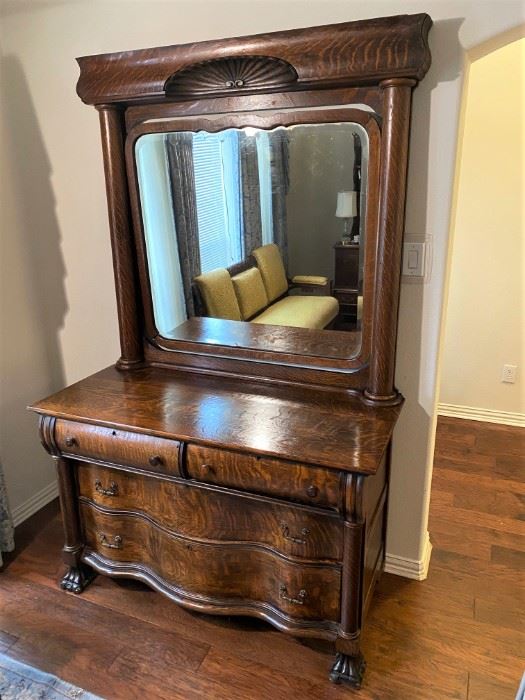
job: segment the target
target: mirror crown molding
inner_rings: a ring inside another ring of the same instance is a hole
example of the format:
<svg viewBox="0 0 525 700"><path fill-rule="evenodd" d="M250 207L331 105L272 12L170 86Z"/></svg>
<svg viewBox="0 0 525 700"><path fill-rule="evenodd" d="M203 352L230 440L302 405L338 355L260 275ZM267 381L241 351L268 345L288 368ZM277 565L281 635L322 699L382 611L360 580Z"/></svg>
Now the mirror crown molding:
<svg viewBox="0 0 525 700"><path fill-rule="evenodd" d="M288 85L297 82L297 74L294 68L285 61L268 56L248 56L233 58L219 58L192 65L177 72L168 79L165 86L166 97L175 97L196 96L203 97L213 94L230 94L234 92L267 89L283 89Z"/></svg>
<svg viewBox="0 0 525 700"><path fill-rule="evenodd" d="M426 14L422 13L341 23L323 26L149 49L113 53L77 58L81 72L77 87L78 96L87 104L134 103L212 96L222 93L242 93L376 85L386 79L399 78L421 80L429 68L431 59L427 38L433 20Z"/></svg>

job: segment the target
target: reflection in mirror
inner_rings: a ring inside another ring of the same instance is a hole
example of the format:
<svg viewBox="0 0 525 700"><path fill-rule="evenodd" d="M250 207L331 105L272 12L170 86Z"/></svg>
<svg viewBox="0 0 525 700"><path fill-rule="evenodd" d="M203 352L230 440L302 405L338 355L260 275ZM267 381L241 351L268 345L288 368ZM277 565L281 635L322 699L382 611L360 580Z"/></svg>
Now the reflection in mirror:
<svg viewBox="0 0 525 700"><path fill-rule="evenodd" d="M282 327L293 328L302 351L309 355L307 338L313 338L312 331L335 330L345 336L346 356L359 352L362 303L368 137L364 128L354 123L327 123L275 128L269 131L254 128L228 129L213 133L185 131L142 135L137 141L135 152L154 319L159 334L166 338L199 339L206 334L206 342L237 345L240 337L249 348L251 336L258 348L273 348L271 333L283 336ZM223 329L235 327L227 323L217 337L209 337L220 324L205 319L223 319L243 325L244 330L227 335ZM319 354L319 339L316 335L315 350Z"/></svg>

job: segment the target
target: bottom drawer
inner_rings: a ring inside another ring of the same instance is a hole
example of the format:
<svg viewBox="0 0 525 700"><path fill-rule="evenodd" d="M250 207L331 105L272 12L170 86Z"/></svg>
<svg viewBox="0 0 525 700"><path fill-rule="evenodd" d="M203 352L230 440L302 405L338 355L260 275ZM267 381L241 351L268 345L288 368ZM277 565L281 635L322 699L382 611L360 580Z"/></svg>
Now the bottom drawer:
<svg viewBox="0 0 525 700"><path fill-rule="evenodd" d="M79 503L86 548L112 561L138 565L190 597L197 597L212 604L256 603L270 605L290 618L339 621L341 567L335 565L293 564L272 553L251 548L249 545L227 545L202 543L176 536L155 525L140 515L120 512L114 513L101 512L95 507L86 503Z"/></svg>

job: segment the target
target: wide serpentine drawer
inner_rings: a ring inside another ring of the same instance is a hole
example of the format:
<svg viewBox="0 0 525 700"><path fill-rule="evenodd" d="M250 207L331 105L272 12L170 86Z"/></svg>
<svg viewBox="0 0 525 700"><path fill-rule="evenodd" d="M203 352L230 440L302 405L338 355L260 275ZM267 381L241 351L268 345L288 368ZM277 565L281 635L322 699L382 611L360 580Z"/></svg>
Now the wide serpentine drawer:
<svg viewBox="0 0 525 700"><path fill-rule="evenodd" d="M252 496L228 493L210 486L199 486L183 481L174 481L88 464L79 463L77 470L80 497L88 499L105 508L142 512L161 525L187 537L216 541L254 542L291 556L310 559L342 560L342 525L340 519L334 514L313 511L305 507L290 505Z"/></svg>
<svg viewBox="0 0 525 700"><path fill-rule="evenodd" d="M152 471L170 474L179 474L179 453L180 443L174 440L100 426L71 421L57 420L55 428L55 441L60 450L66 454L92 459L127 465Z"/></svg>
<svg viewBox="0 0 525 700"><path fill-rule="evenodd" d="M339 566L308 563L294 563L268 551L246 545L216 544L189 541L174 535L137 514L101 512L96 506L80 501L80 512L85 545L84 556L96 552L113 564L115 572L124 571L129 574L135 571L172 586L179 596L210 605L244 608L270 606L290 618L305 620L338 621L340 616L340 597L341 571Z"/></svg>
<svg viewBox="0 0 525 700"><path fill-rule="evenodd" d="M340 507L342 496L340 473L336 471L262 456L238 453L232 451L190 444L187 448L186 461L186 468L189 476L195 480L284 498L311 505L336 508Z"/></svg>

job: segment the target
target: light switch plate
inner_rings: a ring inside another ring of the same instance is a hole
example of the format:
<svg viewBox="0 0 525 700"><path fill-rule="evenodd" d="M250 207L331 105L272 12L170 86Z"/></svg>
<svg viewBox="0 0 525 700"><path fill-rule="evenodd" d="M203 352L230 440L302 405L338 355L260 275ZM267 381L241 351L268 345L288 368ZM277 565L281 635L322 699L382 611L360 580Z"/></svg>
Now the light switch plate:
<svg viewBox="0 0 525 700"><path fill-rule="evenodd" d="M415 277L425 277L425 250L426 244L423 242L405 242L403 246L403 254L402 273L404 276Z"/></svg>

